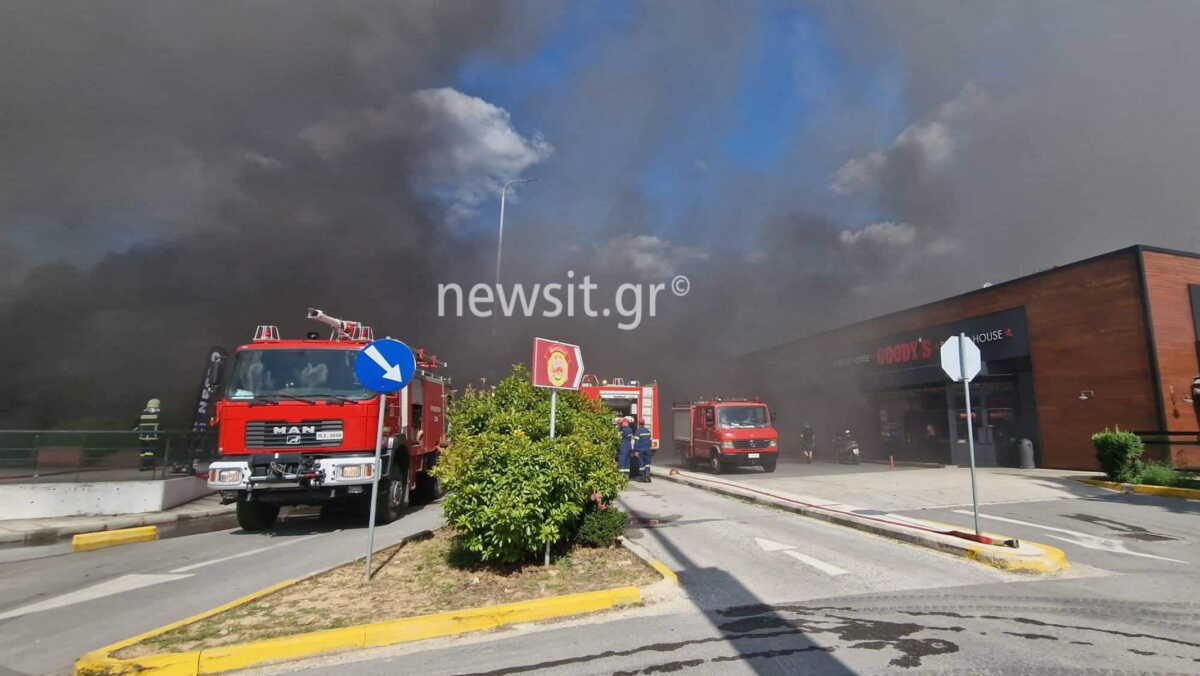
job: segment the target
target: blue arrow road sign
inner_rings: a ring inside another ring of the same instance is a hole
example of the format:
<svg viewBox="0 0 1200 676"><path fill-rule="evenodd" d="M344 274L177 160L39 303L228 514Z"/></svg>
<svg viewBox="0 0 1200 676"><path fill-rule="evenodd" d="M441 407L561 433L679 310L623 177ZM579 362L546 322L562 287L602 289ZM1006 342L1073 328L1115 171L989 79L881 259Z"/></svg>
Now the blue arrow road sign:
<svg viewBox="0 0 1200 676"><path fill-rule="evenodd" d="M380 393L391 393L403 388L411 379L416 369L415 357L411 349L403 342L389 338L384 338L370 343L361 350L355 359L355 373L360 383L369 390Z"/></svg>

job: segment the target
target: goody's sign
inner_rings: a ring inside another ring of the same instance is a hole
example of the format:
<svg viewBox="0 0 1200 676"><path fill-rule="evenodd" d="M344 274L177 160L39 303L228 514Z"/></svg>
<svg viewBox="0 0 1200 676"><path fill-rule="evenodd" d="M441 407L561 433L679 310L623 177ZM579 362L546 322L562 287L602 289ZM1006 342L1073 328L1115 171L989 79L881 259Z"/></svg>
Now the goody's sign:
<svg viewBox="0 0 1200 676"><path fill-rule="evenodd" d="M403 342L388 337L370 343L361 349L355 360L354 370L359 382L368 389L378 393L391 393L403 388L412 378L416 370L416 363L413 351Z"/></svg>

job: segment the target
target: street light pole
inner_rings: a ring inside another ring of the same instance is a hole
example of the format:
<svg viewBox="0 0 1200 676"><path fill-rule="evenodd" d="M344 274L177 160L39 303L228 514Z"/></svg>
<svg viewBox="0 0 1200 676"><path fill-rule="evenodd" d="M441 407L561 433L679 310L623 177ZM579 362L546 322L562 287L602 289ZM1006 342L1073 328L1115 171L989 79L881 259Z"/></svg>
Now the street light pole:
<svg viewBox="0 0 1200 676"><path fill-rule="evenodd" d="M497 255L496 262L496 277L497 293L499 288L501 271L502 253L506 196L507 191L512 185L522 183L529 183L536 179L514 179L504 183L501 192Z"/></svg>

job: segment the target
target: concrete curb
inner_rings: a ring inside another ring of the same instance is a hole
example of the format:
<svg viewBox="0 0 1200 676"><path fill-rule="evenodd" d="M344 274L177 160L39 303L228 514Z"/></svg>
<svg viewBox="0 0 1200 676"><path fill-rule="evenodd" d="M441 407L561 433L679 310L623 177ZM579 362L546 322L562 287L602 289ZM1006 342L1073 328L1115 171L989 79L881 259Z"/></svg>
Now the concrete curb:
<svg viewBox="0 0 1200 676"><path fill-rule="evenodd" d="M76 535L96 532L111 531L150 525L161 526L185 521L231 515L235 510L235 505L225 505L210 509L187 512L159 512L116 516L104 518L102 523L97 523L98 519L82 520L77 524L17 531L5 531L2 520L0 522L0 546L42 546L73 538ZM66 519L72 517L60 517Z"/></svg>
<svg viewBox="0 0 1200 676"><path fill-rule="evenodd" d="M74 535L72 542L72 552L89 551L126 544L156 540L158 536L157 526L143 526L131 528Z"/></svg>
<svg viewBox="0 0 1200 676"><path fill-rule="evenodd" d="M739 498L912 544L948 553L1011 572L1030 574L1051 574L1070 568L1065 553L1056 547L1022 540L1019 548L983 544L940 532L954 527L927 521L876 512L858 514L847 511L858 508L817 500L772 493L722 478L718 479L675 469L665 470L655 466L651 471L656 476L704 490ZM1003 535L989 534L994 539L1008 539Z"/></svg>
<svg viewBox="0 0 1200 676"><path fill-rule="evenodd" d="M1077 481L1124 493L1133 493L1196 500L1200 500L1200 490L1184 488L1114 482L1097 479L1082 478L1076 477Z"/></svg>
<svg viewBox="0 0 1200 676"><path fill-rule="evenodd" d="M259 665L268 661L300 659L333 652L370 648L490 629L506 625L578 615L641 603L643 588L628 586L434 614L299 634L252 642L179 653L169 653L126 659L111 657L114 652L147 639L234 608L343 565L343 563L311 575L282 582L199 614L87 653L75 662L76 676L113 676L127 674L156 674L178 676L219 673ZM622 544L672 583L678 583L675 574L646 553L632 547L622 538ZM402 539L403 543L428 537L432 532L424 531Z"/></svg>

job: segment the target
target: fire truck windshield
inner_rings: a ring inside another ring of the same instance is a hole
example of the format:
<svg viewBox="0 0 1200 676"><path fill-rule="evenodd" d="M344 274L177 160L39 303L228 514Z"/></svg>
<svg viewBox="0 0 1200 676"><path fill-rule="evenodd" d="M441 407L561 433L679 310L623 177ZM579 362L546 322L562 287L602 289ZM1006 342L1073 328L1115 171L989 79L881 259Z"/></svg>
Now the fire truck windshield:
<svg viewBox="0 0 1200 676"><path fill-rule="evenodd" d="M368 399L374 395L359 384L353 371L357 350L339 349L263 349L259 350L243 350L237 354L226 393L227 400L250 400L262 397L305 398L337 397L355 399Z"/></svg>
<svg viewBox="0 0 1200 676"><path fill-rule="evenodd" d="M764 428L770 426L766 407L759 405L749 405L745 406L722 406L718 408L718 419L721 427L736 428Z"/></svg>

